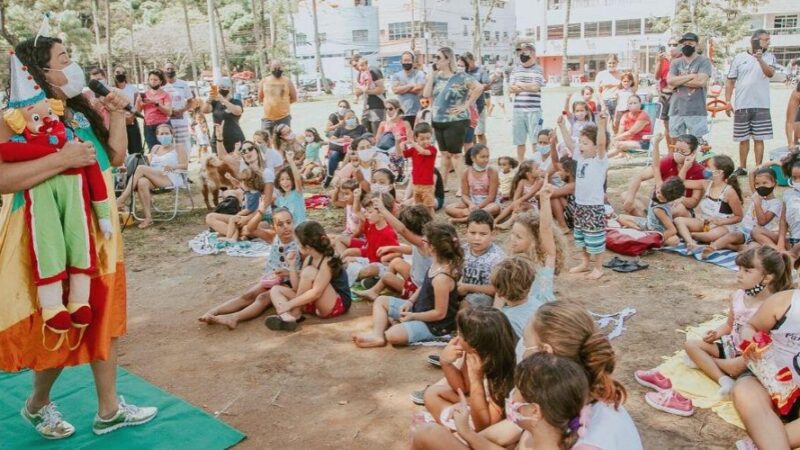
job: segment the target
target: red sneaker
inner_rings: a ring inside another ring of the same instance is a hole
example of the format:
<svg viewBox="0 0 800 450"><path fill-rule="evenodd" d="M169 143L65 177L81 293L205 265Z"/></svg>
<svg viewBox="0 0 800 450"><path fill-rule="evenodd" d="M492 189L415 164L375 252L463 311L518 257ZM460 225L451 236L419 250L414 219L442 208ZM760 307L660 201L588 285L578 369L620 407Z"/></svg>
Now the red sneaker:
<svg viewBox="0 0 800 450"><path fill-rule="evenodd" d="M637 382L642 385L660 392L672 389L671 380L656 370L640 370L635 372L634 377Z"/></svg>
<svg viewBox="0 0 800 450"><path fill-rule="evenodd" d="M670 390L662 392L648 392L645 396L645 400L647 404L656 409L672 414L685 417L691 416L694 412L692 401L675 391Z"/></svg>

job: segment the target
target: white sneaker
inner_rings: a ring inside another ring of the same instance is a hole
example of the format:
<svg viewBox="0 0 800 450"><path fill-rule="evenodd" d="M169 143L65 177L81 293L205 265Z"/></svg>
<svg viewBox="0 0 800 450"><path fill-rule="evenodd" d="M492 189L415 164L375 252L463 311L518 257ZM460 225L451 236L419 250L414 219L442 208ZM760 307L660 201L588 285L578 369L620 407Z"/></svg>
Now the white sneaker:
<svg viewBox="0 0 800 450"><path fill-rule="evenodd" d="M45 439L56 440L66 438L72 435L75 431L75 427L63 419L55 404L51 402L34 413L29 412L27 402L27 400L21 411L22 417L35 428L38 433Z"/></svg>
<svg viewBox="0 0 800 450"><path fill-rule="evenodd" d="M93 424L93 432L98 435L109 433L123 427L135 426L147 423L155 417L158 411L157 407L139 407L125 403L124 398L120 397L118 412L110 419L103 419L96 415Z"/></svg>

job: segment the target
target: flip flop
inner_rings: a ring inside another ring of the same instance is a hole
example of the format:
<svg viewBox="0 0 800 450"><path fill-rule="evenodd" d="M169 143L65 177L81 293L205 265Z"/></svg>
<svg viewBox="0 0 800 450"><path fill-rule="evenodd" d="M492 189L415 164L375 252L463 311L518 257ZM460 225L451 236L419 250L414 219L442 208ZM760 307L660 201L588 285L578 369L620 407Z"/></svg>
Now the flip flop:
<svg viewBox="0 0 800 450"><path fill-rule="evenodd" d="M628 261L624 264L612 267L612 270L617 272L624 273L628 273L637 271L645 269L649 267L648 263L639 262L635 261Z"/></svg>
<svg viewBox="0 0 800 450"><path fill-rule="evenodd" d="M295 331L298 326L298 321L283 321L280 317L276 315L266 317L265 324L268 329L275 331Z"/></svg>
<svg viewBox="0 0 800 450"><path fill-rule="evenodd" d="M612 268L625 264L627 264L629 261L614 256L612 259L603 263L603 267L606 268Z"/></svg>

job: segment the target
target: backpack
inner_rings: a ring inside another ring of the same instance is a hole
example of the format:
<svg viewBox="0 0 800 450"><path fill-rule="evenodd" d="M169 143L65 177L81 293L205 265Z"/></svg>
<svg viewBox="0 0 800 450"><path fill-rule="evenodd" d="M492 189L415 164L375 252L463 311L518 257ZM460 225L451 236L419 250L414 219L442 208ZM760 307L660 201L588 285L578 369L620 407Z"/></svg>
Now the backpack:
<svg viewBox="0 0 800 450"><path fill-rule="evenodd" d="M222 201L215 207L214 212L217 213L230 215L234 215L240 212L241 208L238 198L232 195L224 197Z"/></svg>
<svg viewBox="0 0 800 450"><path fill-rule="evenodd" d="M651 249L661 247L663 239L661 233L654 231L642 231L626 228L608 228L606 231L606 247L612 251L623 255L632 256L639 256Z"/></svg>

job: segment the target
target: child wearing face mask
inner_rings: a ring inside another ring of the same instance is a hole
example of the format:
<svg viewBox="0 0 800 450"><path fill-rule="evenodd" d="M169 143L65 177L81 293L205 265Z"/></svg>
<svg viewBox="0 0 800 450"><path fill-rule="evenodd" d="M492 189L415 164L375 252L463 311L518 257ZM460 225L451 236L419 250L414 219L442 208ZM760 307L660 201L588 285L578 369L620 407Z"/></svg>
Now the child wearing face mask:
<svg viewBox="0 0 800 450"><path fill-rule="evenodd" d="M742 327L750 321L764 301L775 293L792 288L791 261L788 255L780 253L769 247L749 248L736 257L736 263L739 268L737 275L737 289L731 296L727 322L715 330L709 330L701 340L691 340L686 342L684 347L687 353L686 363L691 367L698 368L711 378L720 384L719 394L726 397L733 387L735 378L746 370L746 361L742 358L739 346L743 340L741 335ZM652 371L638 371L635 375L636 380L641 384L648 387L663 387L664 381L660 380L659 373Z"/></svg>
<svg viewBox="0 0 800 450"><path fill-rule="evenodd" d="M349 109L345 112L342 125L336 128L331 136L329 145L327 175L324 185L325 189L329 187L338 168L340 162L344 160L345 156L350 150L354 150L353 144L354 140L366 133L366 129L359 124L354 112Z"/></svg>
<svg viewBox="0 0 800 450"><path fill-rule="evenodd" d="M499 185L497 170L489 165L490 156L488 147L482 144L474 144L465 155L465 163L467 167L463 177L461 190L463 194L460 201L445 207L445 213L451 218L451 222L458 223L466 222L469 213L477 209L483 209L493 216L500 214L500 207L496 202Z"/></svg>
<svg viewBox="0 0 800 450"><path fill-rule="evenodd" d="M780 251L789 250L796 255L800 241L800 152L794 151L781 161L781 170L789 181L790 188L785 190L782 195L783 206L781 211L778 234L775 240L770 239L769 245ZM762 241L766 241L770 237L763 233L758 232L758 238Z"/></svg>

